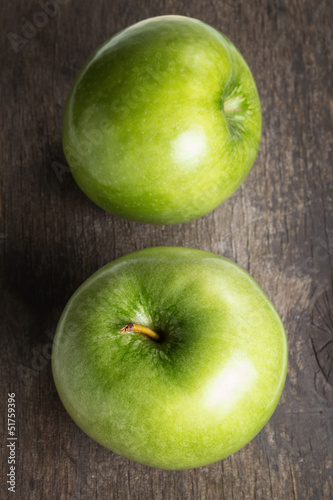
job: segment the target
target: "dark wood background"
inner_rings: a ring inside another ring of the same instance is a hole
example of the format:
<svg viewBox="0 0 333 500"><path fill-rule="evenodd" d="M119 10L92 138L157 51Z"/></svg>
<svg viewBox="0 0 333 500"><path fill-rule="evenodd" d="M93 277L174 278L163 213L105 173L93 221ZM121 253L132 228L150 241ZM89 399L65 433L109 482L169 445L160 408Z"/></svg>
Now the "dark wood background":
<svg viewBox="0 0 333 500"><path fill-rule="evenodd" d="M1 1L1 219L0 223L1 273L1 385L2 479L7 480L6 418L7 392L15 392L17 408L16 494L8 494L5 483L0 498L61 500L94 499L132 500L333 499L333 301L331 264L333 243L332 100L333 3L329 0L196 0L61 0L45 19L37 1ZM283 319L289 339L290 359L285 390L276 412L264 430L245 448L223 461L199 469L173 472L152 469L119 457L93 442L77 428L61 405L52 380L50 354L55 327L65 303L80 284L103 264L135 250L158 245L186 246L210 251L229 257L249 271L269 295ZM180 14L199 18L225 33L246 57L256 79L262 103L263 133L259 156L246 182L230 199L213 212L195 222L173 226L142 225L122 220L100 210L81 193L67 169L61 145L61 122L65 99L76 73L93 50L107 38L136 21L163 14ZM34 32L28 22L35 24Z"/></svg>

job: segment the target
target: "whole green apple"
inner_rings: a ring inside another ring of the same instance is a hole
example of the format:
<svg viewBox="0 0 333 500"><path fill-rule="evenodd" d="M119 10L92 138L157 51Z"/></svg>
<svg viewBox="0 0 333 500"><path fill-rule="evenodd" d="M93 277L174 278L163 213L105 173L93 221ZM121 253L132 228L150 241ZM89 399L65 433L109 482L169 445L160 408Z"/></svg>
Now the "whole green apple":
<svg viewBox="0 0 333 500"><path fill-rule="evenodd" d="M104 44L90 57L75 80L67 100L63 123L63 145L65 154L76 182L91 200L111 213L134 221L157 224L173 224L195 219L214 209L240 186L252 166L258 151L261 133L261 114L259 98L251 72L240 53L225 36L201 21L181 16L163 16L142 21L122 31Z"/></svg>
<svg viewBox="0 0 333 500"><path fill-rule="evenodd" d="M68 303L59 322L53 347L52 364L55 383L62 402L74 421L92 438L117 453L146 465L167 469L186 469L208 464L228 456L249 442L262 428L271 416L279 400L285 381L287 365L287 346L285 332L279 316L264 292L248 273L230 260L204 251L175 247L158 247L135 252L108 264L93 275L77 290Z"/></svg>

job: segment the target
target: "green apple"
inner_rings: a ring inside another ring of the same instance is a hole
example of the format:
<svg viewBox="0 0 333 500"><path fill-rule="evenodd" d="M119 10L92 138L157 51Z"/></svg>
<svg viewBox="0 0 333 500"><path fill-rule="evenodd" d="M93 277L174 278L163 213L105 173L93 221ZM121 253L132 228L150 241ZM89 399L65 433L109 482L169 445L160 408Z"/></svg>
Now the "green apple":
<svg viewBox="0 0 333 500"><path fill-rule="evenodd" d="M250 69L234 45L222 34L201 21L181 16L163 16L142 21L122 31L104 44L89 58L75 80L66 103L63 125L63 145L65 154L76 182L91 200L111 213L134 221L157 224L173 224L195 219L214 209L240 186L251 168L257 154L261 133L261 114L259 97Z"/></svg>
<svg viewBox="0 0 333 500"><path fill-rule="evenodd" d="M58 324L52 355L53 375L58 392L65 407L78 426L95 440L117 453L143 464L163 469L182 469L198 467L217 461L233 453L249 442L262 428L271 416L279 400L285 381L287 365L287 346L284 328L275 309L260 287L246 271L228 259L203 251L177 247L156 247L135 252L110 263L95 273L77 290L69 301Z"/></svg>

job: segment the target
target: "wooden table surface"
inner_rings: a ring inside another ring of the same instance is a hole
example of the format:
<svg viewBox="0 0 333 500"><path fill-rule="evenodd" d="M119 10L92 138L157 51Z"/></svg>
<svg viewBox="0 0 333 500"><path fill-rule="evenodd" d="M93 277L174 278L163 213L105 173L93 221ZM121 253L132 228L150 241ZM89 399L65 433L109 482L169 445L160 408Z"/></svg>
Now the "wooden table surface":
<svg viewBox="0 0 333 500"><path fill-rule="evenodd" d="M331 263L333 243L332 210L333 183L332 172L332 36L333 2L328 0L224 0L80 0L55 0L44 16L38 1L1 1L1 13L1 201L0 242L1 254L1 372L2 498L48 500L79 499L150 500L333 499L333 301ZM285 324L290 348L289 367L285 390L274 416L254 440L238 453L213 465L186 471L163 471L143 466L113 454L87 437L73 422L58 399L51 373L50 354L55 327L65 303L80 284L103 264L135 250L158 245L185 246L214 252L232 259L251 273L273 301ZM222 31L234 42L251 66L260 93L263 116L263 133L259 155L247 180L233 196L213 212L194 222L172 226L143 225L122 220L102 211L82 194L67 169L61 145L61 123L65 99L76 73L93 50L107 38L136 21L163 14L181 14L201 19ZM16 393L16 494L7 492L7 394Z"/></svg>

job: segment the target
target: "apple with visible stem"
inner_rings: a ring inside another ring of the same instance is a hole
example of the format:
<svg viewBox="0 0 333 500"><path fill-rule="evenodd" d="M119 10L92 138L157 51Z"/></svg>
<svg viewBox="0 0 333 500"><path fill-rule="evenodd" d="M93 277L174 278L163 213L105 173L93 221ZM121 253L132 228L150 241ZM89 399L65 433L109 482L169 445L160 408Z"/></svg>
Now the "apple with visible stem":
<svg viewBox="0 0 333 500"><path fill-rule="evenodd" d="M164 469L184 469L202 466L219 460L237 451L251 440L264 426L276 408L285 382L287 363L287 345L285 332L279 316L264 292L248 273L232 261L208 252L178 247L156 247L135 252L112 262L95 273L77 290L67 304L57 328L52 355L52 366L55 383L62 402L77 425L98 442L117 453L143 464Z"/></svg>
<svg viewBox="0 0 333 500"><path fill-rule="evenodd" d="M124 30L102 45L87 61L74 82L66 103L63 124L63 148L75 180L85 194L99 206L116 215L134 221L157 224L171 224L189 221L208 213L229 197L245 179L256 158L261 134L261 108L256 86L249 67L235 46L221 33L199 20L181 16L162 16L140 22Z"/></svg>

